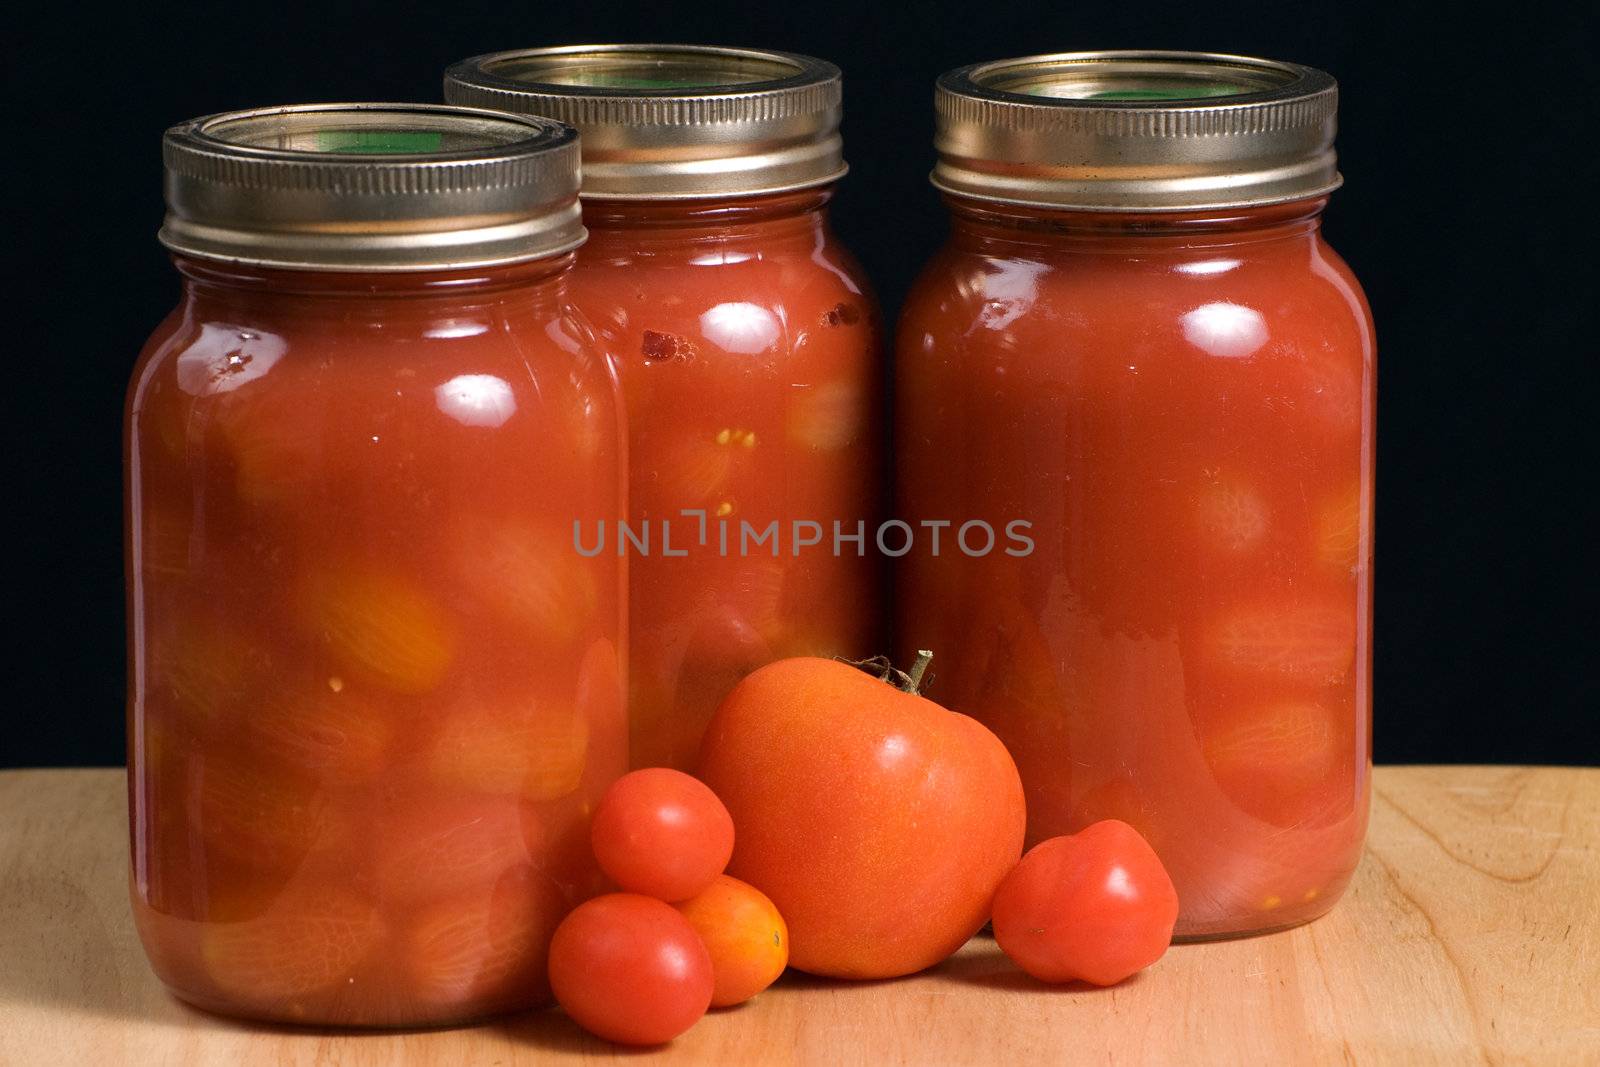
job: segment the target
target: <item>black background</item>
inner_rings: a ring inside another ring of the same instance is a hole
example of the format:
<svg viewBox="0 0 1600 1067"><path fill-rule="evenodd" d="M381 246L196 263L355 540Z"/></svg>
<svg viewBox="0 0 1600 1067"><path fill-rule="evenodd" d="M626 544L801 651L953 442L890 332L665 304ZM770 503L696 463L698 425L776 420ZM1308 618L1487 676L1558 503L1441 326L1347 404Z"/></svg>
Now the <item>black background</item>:
<svg viewBox="0 0 1600 1067"><path fill-rule="evenodd" d="M890 314L945 231L944 211L929 186L932 78L961 63L1044 51L1145 47L1230 51L1305 62L1332 71L1342 84L1340 156L1347 183L1327 212L1326 233L1365 283L1378 323L1380 377L1375 750L1380 761L1595 763L1595 446L1594 154L1596 73L1587 5L1549 2L1489 14L1473 6L1408 7L1391 3L1103 5L1004 2L552 3L375 4L176 4L103 10L64 5L7 35L8 258L16 276L8 289L6 344L11 657L0 765L119 763L122 758L123 641L120 436L124 384L142 340L177 299L177 280L154 237L161 216L159 138L166 125L204 113L267 104L354 99L438 100L441 69L465 55L538 44L658 40L765 46L829 57L845 70L847 154L854 166L834 205L838 229L865 262Z"/></svg>

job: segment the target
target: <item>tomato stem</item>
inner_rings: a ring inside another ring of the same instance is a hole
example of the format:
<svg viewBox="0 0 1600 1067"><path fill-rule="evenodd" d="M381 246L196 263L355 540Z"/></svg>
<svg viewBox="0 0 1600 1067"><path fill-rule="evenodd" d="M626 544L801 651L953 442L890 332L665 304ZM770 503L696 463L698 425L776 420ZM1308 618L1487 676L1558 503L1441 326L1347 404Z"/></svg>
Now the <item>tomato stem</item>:
<svg viewBox="0 0 1600 1067"><path fill-rule="evenodd" d="M911 668L907 675L908 684L903 687L908 692L914 695L919 694L923 679L933 657L932 651L919 648Z"/></svg>
<svg viewBox="0 0 1600 1067"><path fill-rule="evenodd" d="M880 680L912 695L920 695L920 688L934 654L928 650L919 650L909 672L895 668L888 656L880 655L861 660L853 660L842 657L834 657L840 661L874 675Z"/></svg>

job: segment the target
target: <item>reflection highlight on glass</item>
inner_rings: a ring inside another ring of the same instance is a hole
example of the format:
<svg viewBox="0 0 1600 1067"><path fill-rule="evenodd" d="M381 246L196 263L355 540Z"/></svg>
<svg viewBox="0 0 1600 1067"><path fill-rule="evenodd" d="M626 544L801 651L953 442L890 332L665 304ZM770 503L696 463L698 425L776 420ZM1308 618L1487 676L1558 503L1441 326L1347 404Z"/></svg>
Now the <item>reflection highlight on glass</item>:
<svg viewBox="0 0 1600 1067"><path fill-rule="evenodd" d="M706 337L728 352L743 354L756 354L769 348L779 337L781 329L776 317L765 308L750 302L728 302L716 305L701 316L700 325Z"/></svg>
<svg viewBox="0 0 1600 1067"><path fill-rule="evenodd" d="M175 372L179 388L194 397L230 392L266 374L283 356L287 347L286 342L276 335L220 323L201 324L201 337L177 357Z"/></svg>
<svg viewBox="0 0 1600 1067"><path fill-rule="evenodd" d="M1252 355L1268 341L1268 330L1264 319L1258 311L1241 305L1227 302L1214 302L1201 305L1183 315L1181 321L1183 334L1190 343L1210 355L1222 358L1243 358Z"/></svg>
<svg viewBox="0 0 1600 1067"><path fill-rule="evenodd" d="M485 427L497 427L504 424L516 411L516 402L511 386L498 376L482 374L458 375L435 388L435 396L439 410L463 425Z"/></svg>
<svg viewBox="0 0 1600 1067"><path fill-rule="evenodd" d="M1211 276L1225 273L1235 269L1240 266L1240 260L1233 258L1219 258L1178 264L1173 268L1174 272L1199 276Z"/></svg>
<svg viewBox="0 0 1600 1067"><path fill-rule="evenodd" d="M477 319L445 319L424 331L424 336L431 338L450 339L482 335L488 331L489 327L488 323Z"/></svg>

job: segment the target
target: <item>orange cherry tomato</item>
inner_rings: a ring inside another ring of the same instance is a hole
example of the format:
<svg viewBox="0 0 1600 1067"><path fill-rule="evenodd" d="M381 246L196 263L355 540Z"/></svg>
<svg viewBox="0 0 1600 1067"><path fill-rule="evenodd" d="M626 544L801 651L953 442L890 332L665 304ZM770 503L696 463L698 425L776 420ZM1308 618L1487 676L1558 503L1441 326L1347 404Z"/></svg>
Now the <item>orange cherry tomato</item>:
<svg viewBox="0 0 1600 1067"><path fill-rule="evenodd" d="M1073 835L1050 838L1031 849L1001 884L994 900L992 926L1001 949L1026 972L1046 983L1079 980L1102 986L1114 985L1159 960L1170 943L1178 911L1178 898L1171 880L1158 857L1137 831L1123 821L1102 820Z"/></svg>
<svg viewBox="0 0 1600 1067"><path fill-rule="evenodd" d="M573 910L557 928L549 948L549 980L557 1001L580 1026L607 1040L630 1045L653 1045L668 1042L698 1021L709 1007L714 987L712 960L694 927L673 906L638 894L620 893L596 897Z"/></svg>
<svg viewBox="0 0 1600 1067"><path fill-rule="evenodd" d="M815 975L885 979L938 964L965 943L986 922L995 889L1021 856L1025 819L1023 790L1015 765L1000 740L980 723L839 661L794 657L770 664L751 674L726 698L709 727L702 750L701 775L731 811L739 835L728 873L758 887L772 899L790 929L790 964Z"/></svg>
<svg viewBox="0 0 1600 1067"><path fill-rule="evenodd" d="M773 983L788 965L788 929L773 902L755 887L727 875L719 875L708 889L677 906L703 940L712 960L714 975L713 1007L729 1007L750 999Z"/></svg>
<svg viewBox="0 0 1600 1067"><path fill-rule="evenodd" d="M727 865L734 846L734 824L725 806L707 785L682 772L666 768L649 768L631 772L614 782L603 795L592 820L591 836L595 857L603 871L624 890L670 902L686 900L705 890Z"/></svg>

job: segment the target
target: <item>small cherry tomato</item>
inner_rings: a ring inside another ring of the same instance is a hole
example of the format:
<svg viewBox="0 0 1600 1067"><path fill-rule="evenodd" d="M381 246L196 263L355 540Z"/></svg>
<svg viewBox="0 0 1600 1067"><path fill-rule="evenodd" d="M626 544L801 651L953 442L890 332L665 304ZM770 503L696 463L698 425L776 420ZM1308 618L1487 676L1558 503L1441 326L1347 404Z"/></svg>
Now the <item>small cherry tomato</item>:
<svg viewBox="0 0 1600 1067"><path fill-rule="evenodd" d="M1073 835L1050 838L1031 849L1000 885L993 902L993 932L1002 950L1027 973L1045 982L1081 980L1100 986L1114 985L1157 961L1169 946L1178 911L1178 898L1171 880L1158 857L1137 831L1124 822L1104 819Z"/></svg>
<svg viewBox="0 0 1600 1067"><path fill-rule="evenodd" d="M623 890L671 902L683 901L703 891L724 871L734 848L734 825L727 809L707 785L684 773L664 767L636 770L616 780L604 794L592 818L591 837L595 857L603 871Z"/></svg>
<svg viewBox="0 0 1600 1067"><path fill-rule="evenodd" d="M695 928L671 905L637 894L617 893L594 898L573 910L556 929L549 950L550 987L560 1005L581 1027L607 1040L630 1045L656 1045L672 1040L699 1020L709 1007L714 987L712 961Z"/></svg>
<svg viewBox="0 0 1600 1067"><path fill-rule="evenodd" d="M727 1007L745 1002L772 984L785 969L788 958L788 934L784 921L769 898L752 885L722 874L703 892L677 906L699 934L710 955L714 973L713 1007Z"/></svg>

